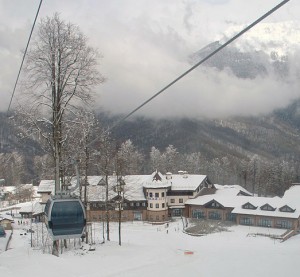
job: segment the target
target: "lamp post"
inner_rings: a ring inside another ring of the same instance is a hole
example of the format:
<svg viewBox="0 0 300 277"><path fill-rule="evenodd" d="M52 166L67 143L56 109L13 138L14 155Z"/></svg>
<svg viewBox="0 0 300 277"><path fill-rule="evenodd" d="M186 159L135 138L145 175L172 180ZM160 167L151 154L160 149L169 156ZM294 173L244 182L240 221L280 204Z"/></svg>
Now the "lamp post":
<svg viewBox="0 0 300 277"><path fill-rule="evenodd" d="M119 244L121 247L121 228L122 204L124 196L124 191L125 183L122 177L120 177L119 179L118 177L116 188L118 196L117 207L118 205L119 221Z"/></svg>

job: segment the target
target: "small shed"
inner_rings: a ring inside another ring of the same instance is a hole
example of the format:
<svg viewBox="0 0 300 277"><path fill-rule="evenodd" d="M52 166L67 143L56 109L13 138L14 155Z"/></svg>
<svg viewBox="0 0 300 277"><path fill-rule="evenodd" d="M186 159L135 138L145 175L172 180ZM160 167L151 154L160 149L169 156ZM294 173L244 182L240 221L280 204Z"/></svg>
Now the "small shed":
<svg viewBox="0 0 300 277"><path fill-rule="evenodd" d="M4 227L5 230L12 230L12 224L14 221L14 219L9 215L4 214L0 214L0 225Z"/></svg>

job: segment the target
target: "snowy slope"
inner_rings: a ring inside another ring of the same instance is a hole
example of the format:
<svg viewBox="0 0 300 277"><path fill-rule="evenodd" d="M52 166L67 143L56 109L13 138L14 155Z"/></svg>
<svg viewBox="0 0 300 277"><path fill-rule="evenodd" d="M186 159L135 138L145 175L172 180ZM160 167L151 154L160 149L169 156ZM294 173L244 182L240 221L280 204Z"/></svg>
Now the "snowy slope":
<svg viewBox="0 0 300 277"><path fill-rule="evenodd" d="M180 221L170 223L168 229L166 225L160 226L153 226L142 222L127 223L123 224L122 247L118 245L117 224L112 224L112 232L111 241L101 245L102 233L101 226L97 225L95 230L96 238L96 251L87 251L86 246L82 249L77 248L64 253L58 258L49 254L42 254L40 250L30 250L30 236L24 235L24 231L20 228L15 231L10 250L0 255L0 266L1 276L12 277L20 276L24 277L35 276L51 277L59 275L66 277L131 276L202 276L215 277L219 276L226 277L263 277L267 276L280 277L287 275L295 276L300 269L299 261L300 255L300 236L296 236L283 243L264 237L257 237L247 236L247 233L264 232L277 234L283 230L239 226L231 227L230 232L217 233L201 237L192 237L181 232L182 226ZM185 250L189 250L193 254L185 255Z"/></svg>

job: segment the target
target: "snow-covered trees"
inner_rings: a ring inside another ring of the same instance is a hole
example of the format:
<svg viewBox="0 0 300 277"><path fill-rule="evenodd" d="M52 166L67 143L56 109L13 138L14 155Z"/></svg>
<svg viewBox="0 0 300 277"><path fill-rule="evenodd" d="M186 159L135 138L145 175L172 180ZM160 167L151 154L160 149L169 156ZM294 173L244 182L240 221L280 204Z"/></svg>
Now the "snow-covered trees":
<svg viewBox="0 0 300 277"><path fill-rule="evenodd" d="M35 138L43 140L47 146L47 150L53 155L54 162L56 190L60 190L60 181L63 177L63 160L62 154L67 144L68 136L68 128L72 128L71 120L78 107L89 104L92 98L92 89L95 85L104 81L103 77L99 74L97 67L98 52L94 49L88 46L86 37L82 34L78 27L70 23L67 23L60 19L58 13L53 16L42 19L36 36L28 53L26 67L26 88L23 94L25 102L20 110L24 120L23 122L27 126L26 133L32 135L35 133Z"/></svg>
<svg viewBox="0 0 300 277"><path fill-rule="evenodd" d="M116 161L116 170L119 175L123 175L138 174L141 172L143 164L143 156L136 148L133 144L131 140L127 140L120 145L120 147L117 152Z"/></svg>

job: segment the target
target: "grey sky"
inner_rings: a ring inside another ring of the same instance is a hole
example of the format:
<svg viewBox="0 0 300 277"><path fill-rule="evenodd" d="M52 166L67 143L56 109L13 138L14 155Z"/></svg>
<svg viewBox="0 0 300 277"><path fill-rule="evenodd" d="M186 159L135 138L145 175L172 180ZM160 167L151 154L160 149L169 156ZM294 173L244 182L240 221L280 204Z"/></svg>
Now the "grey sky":
<svg viewBox="0 0 300 277"><path fill-rule="evenodd" d="M104 107L107 111L128 113L190 67L187 57L209 43L235 32L256 19L281 1L275 0L264 1L258 0L251 1L231 0L129 0L63 0L43 1L39 17L52 16L54 12L59 12L62 19L77 24L89 40L90 45L99 49L103 57L100 62L100 72L107 77L107 82L96 88L97 96L96 107ZM287 104L298 96L299 81L291 76L288 83L279 81L272 77L250 80L241 80L227 72L218 72L212 69L201 69L191 73L191 74L157 98L139 112L142 114L160 116L220 116L240 114L259 114ZM30 30L38 6L39 0L0 0L0 109L6 111L22 57L22 51L25 47ZM273 23L289 21L289 26L293 26L296 35L289 33L289 39L281 39L281 29L275 28L271 32L276 32L283 49L293 43L293 36L299 35L300 9L300 1L292 0L263 23ZM252 34L244 39L251 48L261 33L255 33L255 28ZM19 88L17 94L21 93Z"/></svg>

